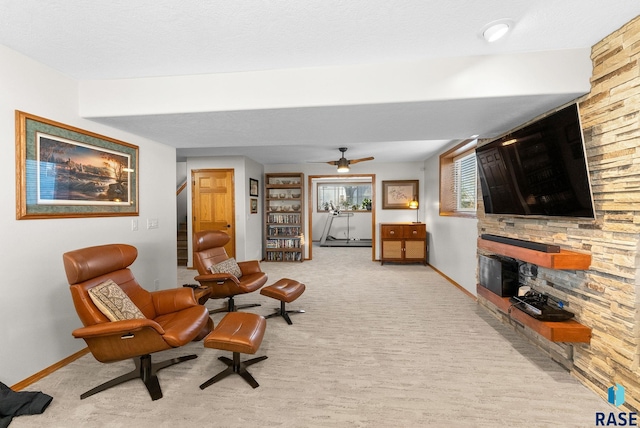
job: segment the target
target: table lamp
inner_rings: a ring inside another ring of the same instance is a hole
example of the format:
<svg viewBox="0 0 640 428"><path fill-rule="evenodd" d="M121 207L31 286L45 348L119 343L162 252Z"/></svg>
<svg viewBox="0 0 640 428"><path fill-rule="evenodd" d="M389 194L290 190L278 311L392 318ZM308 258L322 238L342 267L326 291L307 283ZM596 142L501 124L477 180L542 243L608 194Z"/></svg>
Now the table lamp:
<svg viewBox="0 0 640 428"><path fill-rule="evenodd" d="M414 197L412 201L410 201L409 206L410 209L415 209L416 211L416 222L414 223L420 223L419 218L419 204L415 196Z"/></svg>

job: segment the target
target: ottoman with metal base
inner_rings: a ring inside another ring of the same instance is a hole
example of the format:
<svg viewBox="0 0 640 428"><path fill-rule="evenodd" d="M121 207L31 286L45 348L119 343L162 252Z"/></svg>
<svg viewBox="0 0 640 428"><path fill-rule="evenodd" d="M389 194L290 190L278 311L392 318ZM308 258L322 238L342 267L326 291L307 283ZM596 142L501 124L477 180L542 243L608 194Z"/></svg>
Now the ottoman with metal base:
<svg viewBox="0 0 640 428"><path fill-rule="evenodd" d="M305 290L305 285L292 279L284 278L271 285L262 288L260 294L273 298L281 302L280 309L276 309L276 312L265 317L265 318L269 318L277 316L282 316L290 326L292 322L288 314L293 313L304 313L304 310L286 310L285 304L290 303L297 299Z"/></svg>
<svg viewBox="0 0 640 428"><path fill-rule="evenodd" d="M233 373L237 373L255 389L260 385L246 369L248 366L267 359L267 355L241 362L239 353L255 354L261 344L266 328L266 318L256 314L239 312L230 312L224 316L217 326L204 340L204 347L229 351L233 352L233 360L222 356L217 358L229 367L200 385L200 389L204 389Z"/></svg>

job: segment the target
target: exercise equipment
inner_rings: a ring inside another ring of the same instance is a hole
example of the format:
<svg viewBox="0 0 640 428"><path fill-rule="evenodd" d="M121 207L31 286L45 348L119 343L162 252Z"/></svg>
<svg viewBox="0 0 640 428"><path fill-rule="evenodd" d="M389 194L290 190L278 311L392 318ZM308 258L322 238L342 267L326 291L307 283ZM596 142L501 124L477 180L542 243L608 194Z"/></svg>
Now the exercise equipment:
<svg viewBox="0 0 640 428"><path fill-rule="evenodd" d="M371 239L352 239L350 236L350 228L349 219L355 214L350 212L343 213L337 210L334 210L329 212L321 238L320 243L320 247L345 247L350 246L367 247L371 247L372 243ZM330 234L331 228L333 224L333 220L338 217L347 217L347 234L346 239L339 239L331 235Z"/></svg>

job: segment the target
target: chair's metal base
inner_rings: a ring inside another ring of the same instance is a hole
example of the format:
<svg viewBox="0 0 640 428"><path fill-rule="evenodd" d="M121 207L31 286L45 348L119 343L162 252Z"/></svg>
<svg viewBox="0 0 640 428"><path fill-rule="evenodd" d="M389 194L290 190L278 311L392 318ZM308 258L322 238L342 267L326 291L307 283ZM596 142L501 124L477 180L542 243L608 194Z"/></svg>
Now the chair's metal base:
<svg viewBox="0 0 640 428"><path fill-rule="evenodd" d="M266 319L271 318L277 316L282 316L289 325L292 325L292 322L288 314L293 313L305 313L305 310L286 310L285 306L285 302L281 301L281 307L278 309L273 313L264 317Z"/></svg>
<svg viewBox="0 0 640 428"><path fill-rule="evenodd" d="M223 312L234 312L240 309L242 309L261 306L260 304L251 304L235 305L234 299L232 297L228 299L228 304L220 308L214 309L209 311L209 314L211 314Z"/></svg>
<svg viewBox="0 0 640 428"><path fill-rule="evenodd" d="M120 376L102 384L82 394L79 398L84 399L97 393L131 380L140 378L145 385L153 401L159 399L163 396L156 373L161 369L186 361L197 358L197 355L188 355L156 363L152 363L151 359L151 355L147 354L133 359L136 366L134 370L126 374Z"/></svg>
<svg viewBox="0 0 640 428"><path fill-rule="evenodd" d="M255 358L242 362L240 360L240 354L237 352L233 352L233 360L223 356L217 358L228 365L227 369L219 373L199 386L202 390L228 376L233 373L237 373L248 383L254 388L260 386L250 373L246 369L248 366L264 360L268 358L267 356L263 356Z"/></svg>

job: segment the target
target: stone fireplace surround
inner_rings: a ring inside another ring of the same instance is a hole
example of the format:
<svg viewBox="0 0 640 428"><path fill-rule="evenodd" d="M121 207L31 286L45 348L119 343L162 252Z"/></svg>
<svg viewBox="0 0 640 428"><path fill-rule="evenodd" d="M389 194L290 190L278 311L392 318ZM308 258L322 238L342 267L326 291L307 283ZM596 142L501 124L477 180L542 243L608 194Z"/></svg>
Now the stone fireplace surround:
<svg viewBox="0 0 640 428"><path fill-rule="evenodd" d="M578 99L596 212L596 220L571 219L525 218L502 216L485 216L480 197L478 211L478 235L486 233L558 245L564 249L591 254L591 267L587 270L575 271L540 268L536 278L527 278L528 285L568 303L567 309L576 314L576 320L592 329L591 344L573 343L553 343L528 330L519 330L555 360L566 367L584 384L606 398L608 387L618 382L626 388L626 407L632 411L640 410L640 305L638 288L640 284L640 68L640 16L593 46L591 57L593 64L590 93Z"/></svg>

